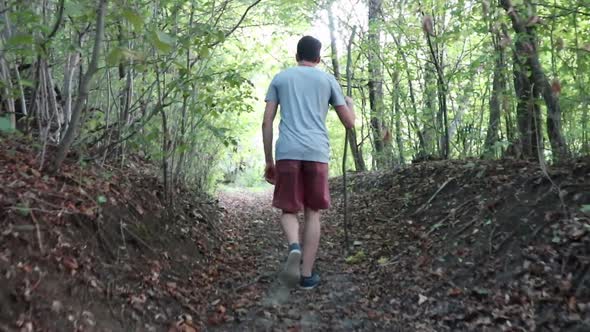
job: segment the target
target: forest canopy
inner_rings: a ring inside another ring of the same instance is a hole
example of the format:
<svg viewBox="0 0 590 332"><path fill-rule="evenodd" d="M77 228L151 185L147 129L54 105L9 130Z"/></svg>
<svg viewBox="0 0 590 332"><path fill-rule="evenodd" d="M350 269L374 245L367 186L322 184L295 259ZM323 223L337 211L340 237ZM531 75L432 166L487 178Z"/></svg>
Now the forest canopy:
<svg viewBox="0 0 590 332"><path fill-rule="evenodd" d="M4 0L0 4L0 92L0 131L28 136L42 148L38 167L55 173L72 150L81 162L114 162L123 164L133 155L158 163L166 191L181 182L206 190L221 182L253 186L261 183L263 162L260 133L264 94L272 76L282 69L295 64L295 43L303 34L311 34L323 41L322 69L335 75L346 93L353 97L359 114L355 130L349 136L350 149L348 167L359 171L382 169L419 160L479 158L492 159L510 157L554 163L590 153L589 121L590 7L587 0L397 1L366 0L294 1L229 0L213 1ZM332 146L331 174L338 175L344 150L345 132L334 113L327 118Z"/></svg>

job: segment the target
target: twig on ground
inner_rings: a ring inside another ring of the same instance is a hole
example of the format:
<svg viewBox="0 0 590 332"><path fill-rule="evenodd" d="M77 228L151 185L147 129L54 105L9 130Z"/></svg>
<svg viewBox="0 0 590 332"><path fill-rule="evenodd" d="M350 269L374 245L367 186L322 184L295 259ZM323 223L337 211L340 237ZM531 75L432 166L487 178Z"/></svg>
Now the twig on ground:
<svg viewBox="0 0 590 332"><path fill-rule="evenodd" d="M585 269L576 280L575 291L575 293L576 297L580 297L583 288L582 286L585 282L586 280L590 278L590 264L588 264Z"/></svg>
<svg viewBox="0 0 590 332"><path fill-rule="evenodd" d="M455 233L455 236L459 236L460 235L476 223L478 220L479 219L475 218L473 219L465 225L465 226Z"/></svg>
<svg viewBox="0 0 590 332"><path fill-rule="evenodd" d="M123 229L125 227L123 222L121 218L120 220L120 230L122 242L124 248L126 249L126 241Z"/></svg>
<svg viewBox="0 0 590 332"><path fill-rule="evenodd" d="M454 177L450 177L446 182L442 184L439 188L430 198L430 199L411 215L415 215L423 211L434 199L451 181L455 179Z"/></svg>
<svg viewBox="0 0 590 332"><path fill-rule="evenodd" d="M569 215L567 207L563 198L560 186L555 183L549 174L544 156L541 149L537 149L538 156L539 160L539 165L542 172L545 177L551 182L552 188L556 190L559 199L561 204L561 207L563 211L565 216ZM538 132L535 131L538 146L542 146L542 142ZM535 126L537 126L536 120L537 121L536 117L532 117L535 122Z"/></svg>
<svg viewBox="0 0 590 332"><path fill-rule="evenodd" d="M500 250L504 245L516 235L516 231L513 231L501 242L495 250L496 253L500 251Z"/></svg>
<svg viewBox="0 0 590 332"><path fill-rule="evenodd" d="M31 215L31 219L32 219L35 225L37 237L41 254L45 254L45 250L43 244L41 233L38 221L35 216L32 210L30 214Z"/></svg>
<svg viewBox="0 0 590 332"><path fill-rule="evenodd" d="M401 257L402 256L409 252L410 249L406 248L408 249L406 249L402 251L391 259L390 261L383 264L379 264L379 267L383 267L395 264L398 262Z"/></svg>
<svg viewBox="0 0 590 332"><path fill-rule="evenodd" d="M535 239L539 232L540 232L549 225L556 222L555 220L549 219L541 225L536 229L533 232L530 238L529 243L532 242L533 239Z"/></svg>
<svg viewBox="0 0 590 332"><path fill-rule="evenodd" d="M488 249L489 255L492 255L493 253L493 240L495 231L497 227L495 224L490 233L490 234L488 242Z"/></svg>
<svg viewBox="0 0 590 332"><path fill-rule="evenodd" d="M235 293L243 289L253 285L257 283L262 279L269 278L276 276L277 273L275 272L271 272L273 273L268 273L259 275L251 281L236 287L232 288L232 291Z"/></svg>
<svg viewBox="0 0 590 332"><path fill-rule="evenodd" d="M123 229L135 240L139 243L146 247L148 249L153 253L157 255L158 253L149 245L137 235L130 230L125 226L123 226Z"/></svg>
<svg viewBox="0 0 590 332"><path fill-rule="evenodd" d="M446 222L453 214L456 218L458 212L460 211L463 212L460 210L474 200L473 199L469 199L460 205L456 208L454 208L455 212L453 213L449 212L444 218L434 224L426 234L426 236L428 236L433 232L438 229L442 227L444 222ZM454 223L451 225L453 226L456 224Z"/></svg>
<svg viewBox="0 0 590 332"><path fill-rule="evenodd" d="M49 210L37 208L29 208L14 206L12 206L7 208L7 209L15 211L23 211L23 210L31 212L38 212L52 214L68 214L72 215L77 214L83 214L80 212L76 212L65 209L59 210Z"/></svg>

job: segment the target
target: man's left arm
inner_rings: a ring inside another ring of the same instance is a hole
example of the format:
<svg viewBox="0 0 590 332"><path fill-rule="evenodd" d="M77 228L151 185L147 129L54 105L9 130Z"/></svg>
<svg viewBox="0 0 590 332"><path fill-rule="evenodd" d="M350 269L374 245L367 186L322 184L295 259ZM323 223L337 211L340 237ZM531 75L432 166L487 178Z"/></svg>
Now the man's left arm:
<svg viewBox="0 0 590 332"><path fill-rule="evenodd" d="M262 124L262 132L264 149L266 165L265 170L265 178L269 183L274 184L275 168L272 150L273 140L273 123L276 116L277 111L278 107L278 103L274 101L268 101L267 100Z"/></svg>

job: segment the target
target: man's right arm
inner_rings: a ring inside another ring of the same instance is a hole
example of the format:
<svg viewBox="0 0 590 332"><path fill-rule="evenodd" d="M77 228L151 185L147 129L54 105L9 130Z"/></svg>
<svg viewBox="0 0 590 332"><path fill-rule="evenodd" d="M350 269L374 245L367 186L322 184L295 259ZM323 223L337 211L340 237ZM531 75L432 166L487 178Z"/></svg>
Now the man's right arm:
<svg viewBox="0 0 590 332"><path fill-rule="evenodd" d="M354 110L354 106L352 98L348 97L345 97L346 105L335 106L335 109L340 120L343 125L348 129L354 128L356 116Z"/></svg>

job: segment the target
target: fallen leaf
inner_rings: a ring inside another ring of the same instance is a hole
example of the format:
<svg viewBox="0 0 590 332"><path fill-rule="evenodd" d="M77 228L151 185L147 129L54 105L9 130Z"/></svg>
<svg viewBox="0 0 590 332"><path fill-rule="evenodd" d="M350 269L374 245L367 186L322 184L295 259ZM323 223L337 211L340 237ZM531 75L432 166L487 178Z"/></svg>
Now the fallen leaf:
<svg viewBox="0 0 590 332"><path fill-rule="evenodd" d="M69 269L69 270L74 271L78 269L79 267L79 266L75 258L67 256L65 256L62 260L63 265Z"/></svg>
<svg viewBox="0 0 590 332"><path fill-rule="evenodd" d="M490 294L490 291L484 288L478 287L473 288L473 294L483 297L486 296Z"/></svg>
<svg viewBox="0 0 590 332"><path fill-rule="evenodd" d="M574 311L576 311L577 307L577 301L575 296L571 296L568 301L568 306L569 310Z"/></svg>
<svg viewBox="0 0 590 332"><path fill-rule="evenodd" d="M427 297L421 294L419 294L418 306L419 305L421 305L427 301L428 299Z"/></svg>
<svg viewBox="0 0 590 332"><path fill-rule="evenodd" d="M208 317L207 321L209 325L216 326L214 325L219 325L225 321L225 314L222 314L217 312L212 315Z"/></svg>
<svg viewBox="0 0 590 332"><path fill-rule="evenodd" d="M485 325L491 325L491 321L490 317L480 317L476 319L474 323L476 326Z"/></svg>
<svg viewBox="0 0 590 332"><path fill-rule="evenodd" d="M226 310L225 306L221 305L220 304L217 308L218 313L223 314L227 313L226 312Z"/></svg>
<svg viewBox="0 0 590 332"><path fill-rule="evenodd" d="M138 305L144 304L147 300L147 298L145 294L141 294L137 295L131 295L130 299L130 303L131 305L135 305L140 304Z"/></svg>
<svg viewBox="0 0 590 332"><path fill-rule="evenodd" d="M458 296L462 294L462 290L460 288L456 288L456 287L448 290L447 295L453 297Z"/></svg>

